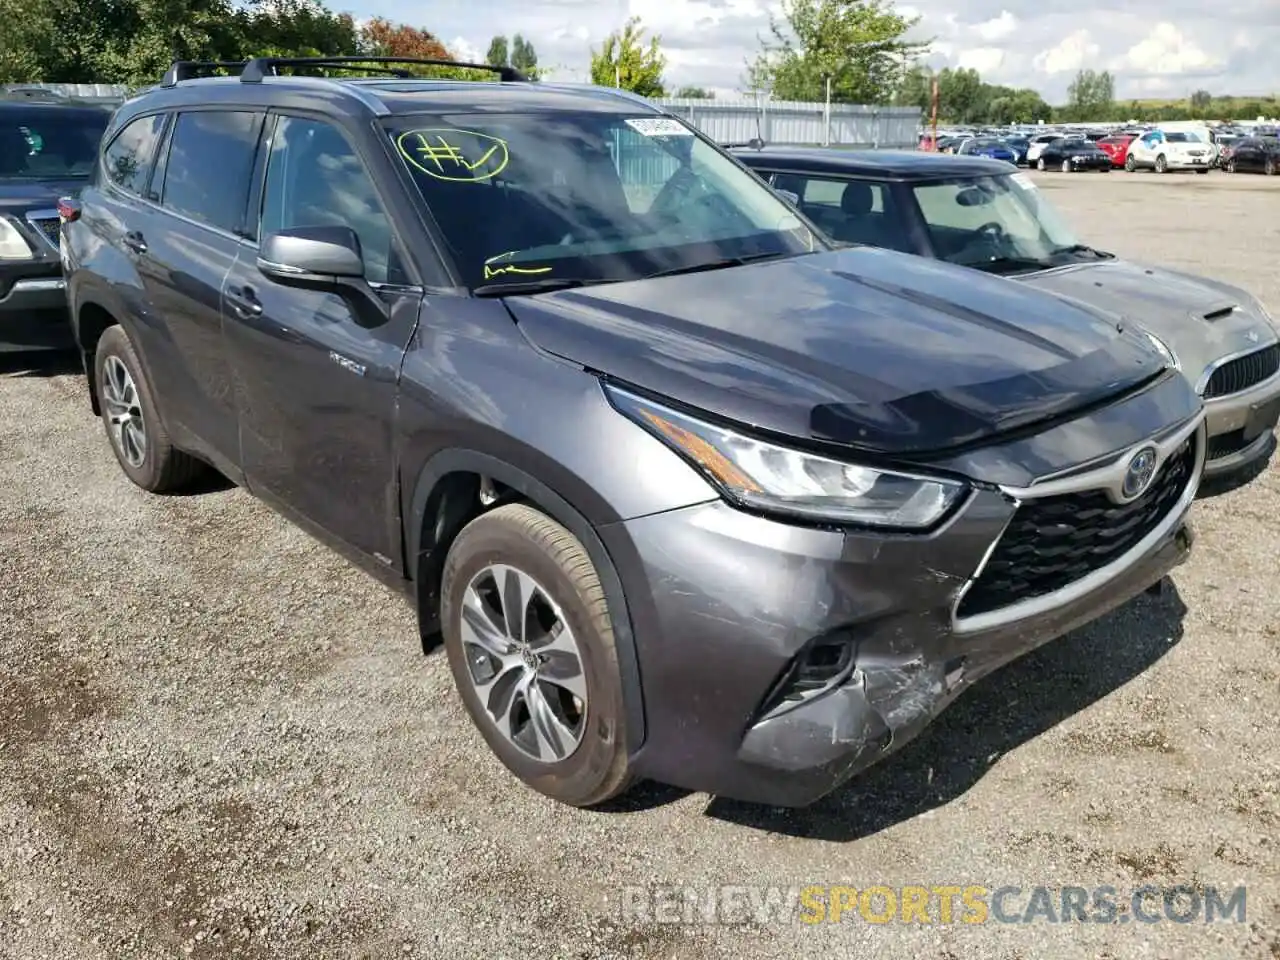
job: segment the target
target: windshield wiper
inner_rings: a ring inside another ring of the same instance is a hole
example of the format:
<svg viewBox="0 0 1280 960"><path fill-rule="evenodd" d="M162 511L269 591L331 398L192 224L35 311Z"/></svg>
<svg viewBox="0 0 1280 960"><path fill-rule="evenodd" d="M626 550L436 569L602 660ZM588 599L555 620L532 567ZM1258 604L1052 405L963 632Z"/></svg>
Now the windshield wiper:
<svg viewBox="0 0 1280 960"><path fill-rule="evenodd" d="M1042 270L1051 265L1047 261L1031 258L1007 257L993 257L993 258L972 262L954 261L959 265L989 272L998 273L1010 272L1018 270Z"/></svg>
<svg viewBox="0 0 1280 960"><path fill-rule="evenodd" d="M1056 248L1050 254L1054 256L1072 255L1081 254L1093 257L1097 259L1113 259L1115 255L1105 251L1101 251L1084 244L1072 244L1072 245Z"/></svg>
<svg viewBox="0 0 1280 960"><path fill-rule="evenodd" d="M496 297L520 295L531 295L617 281L598 279L572 278L544 278L538 279L498 282L479 285L471 290L474 297Z"/></svg>
<svg viewBox="0 0 1280 960"><path fill-rule="evenodd" d="M746 264L751 262L788 257L794 255L786 253L764 253L718 259L685 266L666 269L645 275L644 279L652 279L662 277L723 269Z"/></svg>

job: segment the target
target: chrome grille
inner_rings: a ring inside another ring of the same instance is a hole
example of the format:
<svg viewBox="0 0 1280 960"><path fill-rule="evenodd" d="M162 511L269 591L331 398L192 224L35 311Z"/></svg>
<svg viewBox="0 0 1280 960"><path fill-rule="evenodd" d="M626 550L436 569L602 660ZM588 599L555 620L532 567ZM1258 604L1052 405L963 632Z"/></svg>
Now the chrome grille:
<svg viewBox="0 0 1280 960"><path fill-rule="evenodd" d="M984 614L1056 592L1123 557L1161 524L1175 507L1194 478L1197 454L1196 438L1191 436L1171 455L1145 493L1131 503L1115 504L1099 489L1026 500L1018 508L977 579L963 597L956 614L959 619Z"/></svg>
<svg viewBox="0 0 1280 960"><path fill-rule="evenodd" d="M1238 393L1266 380L1280 371L1280 343L1276 343L1227 362L1213 370L1203 392L1204 399L1210 399Z"/></svg>

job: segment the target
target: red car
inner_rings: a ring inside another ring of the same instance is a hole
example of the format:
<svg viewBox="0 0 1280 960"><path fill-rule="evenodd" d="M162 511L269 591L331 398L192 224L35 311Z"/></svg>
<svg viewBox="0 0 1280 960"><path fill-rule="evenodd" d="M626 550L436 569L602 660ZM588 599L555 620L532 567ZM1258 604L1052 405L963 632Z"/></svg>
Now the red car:
<svg viewBox="0 0 1280 960"><path fill-rule="evenodd" d="M1129 145L1137 138L1131 135L1119 135L1105 137L1097 141L1097 146L1108 155L1115 167L1124 167Z"/></svg>

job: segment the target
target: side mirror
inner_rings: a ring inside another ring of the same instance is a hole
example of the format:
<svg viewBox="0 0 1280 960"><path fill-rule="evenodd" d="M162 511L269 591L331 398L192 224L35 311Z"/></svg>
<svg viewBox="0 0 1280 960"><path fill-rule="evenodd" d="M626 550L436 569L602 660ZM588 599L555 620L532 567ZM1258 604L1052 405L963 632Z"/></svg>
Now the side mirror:
<svg viewBox="0 0 1280 960"><path fill-rule="evenodd" d="M366 329L379 326L387 320L388 306L366 280L360 242L356 233L346 226L314 226L292 228L269 234L260 241L257 267L263 275L282 285L335 293L346 300L357 323Z"/></svg>
<svg viewBox="0 0 1280 960"><path fill-rule="evenodd" d="M353 230L344 226L315 226L293 228L270 234L261 241L257 264L259 270L268 277L283 284L306 286L334 286L340 281L363 280L364 268L359 239Z"/></svg>

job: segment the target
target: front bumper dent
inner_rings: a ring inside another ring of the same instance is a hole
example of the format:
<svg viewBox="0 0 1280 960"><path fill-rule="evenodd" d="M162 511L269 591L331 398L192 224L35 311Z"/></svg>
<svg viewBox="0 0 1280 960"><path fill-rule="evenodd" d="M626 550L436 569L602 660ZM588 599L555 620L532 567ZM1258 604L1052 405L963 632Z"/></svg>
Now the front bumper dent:
<svg viewBox="0 0 1280 960"><path fill-rule="evenodd" d="M924 653L901 662L861 662L852 681L828 694L749 728L738 755L742 762L755 768L754 793L771 804L794 807L812 802L914 739L969 686L1006 664L1116 608L1157 583L1186 559L1194 538L1191 527L1183 522L1147 557L1098 592L1032 622L1004 627L967 637L967 651L944 660Z"/></svg>

